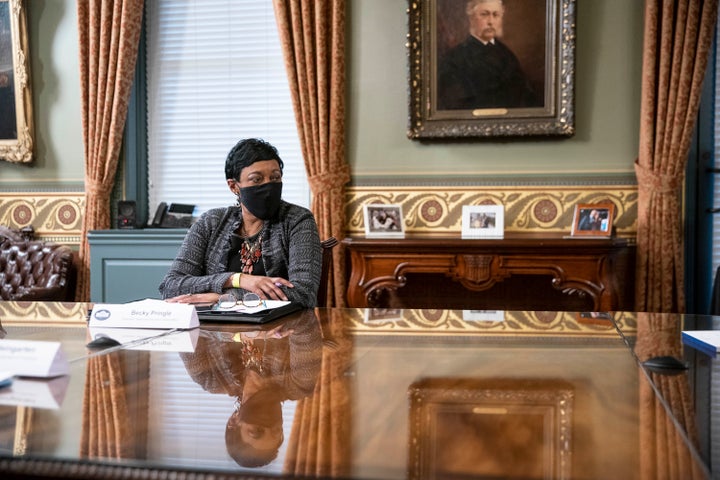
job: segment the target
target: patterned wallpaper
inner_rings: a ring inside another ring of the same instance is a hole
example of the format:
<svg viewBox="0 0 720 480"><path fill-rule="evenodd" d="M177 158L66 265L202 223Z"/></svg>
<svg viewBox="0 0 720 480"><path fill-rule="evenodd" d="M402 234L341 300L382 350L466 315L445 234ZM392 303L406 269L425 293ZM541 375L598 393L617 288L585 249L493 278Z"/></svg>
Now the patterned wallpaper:
<svg viewBox="0 0 720 480"><path fill-rule="evenodd" d="M364 235L363 204L401 204L406 233L430 235L462 232L462 205L504 205L505 231L564 232L570 233L575 205L611 201L616 207L614 225L618 236L632 238L636 236L637 222L637 187L633 185L515 186L463 186L398 187L358 186L347 187L346 195L347 233L351 235Z"/></svg>
<svg viewBox="0 0 720 480"><path fill-rule="evenodd" d="M74 246L79 245L82 223L82 213L84 208L85 198L84 192L0 192L0 225L8 226L19 229L29 225L33 226L36 238Z"/></svg>
<svg viewBox="0 0 720 480"><path fill-rule="evenodd" d="M347 235L364 235L363 204L400 204L407 234L429 235L462 232L462 205L504 205L505 231L539 231L559 233L570 233L575 205L579 203L595 203L610 200L616 207L614 226L619 237L635 238L637 226L637 189L636 185L514 186L350 186L346 190ZM85 196L83 192L0 192L0 224L18 228L32 224L38 238L70 245L79 245Z"/></svg>

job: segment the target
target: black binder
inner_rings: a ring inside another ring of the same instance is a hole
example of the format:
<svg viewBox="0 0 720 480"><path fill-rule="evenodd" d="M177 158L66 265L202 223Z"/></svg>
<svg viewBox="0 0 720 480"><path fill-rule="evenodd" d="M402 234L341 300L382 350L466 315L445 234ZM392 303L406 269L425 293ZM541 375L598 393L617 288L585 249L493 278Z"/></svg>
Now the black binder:
<svg viewBox="0 0 720 480"><path fill-rule="evenodd" d="M199 321L211 323L240 323L263 324L303 309L302 306L296 303L290 303L279 307L254 313L245 313L233 311L224 311L212 310L212 306L196 306Z"/></svg>

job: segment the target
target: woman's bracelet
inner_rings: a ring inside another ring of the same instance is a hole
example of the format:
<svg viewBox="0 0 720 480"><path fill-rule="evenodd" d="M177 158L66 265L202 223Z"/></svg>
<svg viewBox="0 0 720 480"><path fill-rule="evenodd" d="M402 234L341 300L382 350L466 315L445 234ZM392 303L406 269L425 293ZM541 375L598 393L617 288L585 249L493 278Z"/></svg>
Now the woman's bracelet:
<svg viewBox="0 0 720 480"><path fill-rule="evenodd" d="M237 274L233 274L231 279L232 285L233 288L237 289L241 288L240 285L240 281L242 274L243 273L235 273Z"/></svg>

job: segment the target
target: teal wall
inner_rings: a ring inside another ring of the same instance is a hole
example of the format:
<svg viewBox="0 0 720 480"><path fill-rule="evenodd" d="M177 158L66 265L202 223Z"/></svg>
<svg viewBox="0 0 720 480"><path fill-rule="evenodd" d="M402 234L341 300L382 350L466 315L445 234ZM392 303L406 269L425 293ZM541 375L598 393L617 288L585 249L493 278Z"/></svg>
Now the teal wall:
<svg viewBox="0 0 720 480"><path fill-rule="evenodd" d="M576 135L571 138L425 144L407 139L407 2L403 0L348 0L348 58L347 154L355 178L412 174L439 178L446 175L632 175L632 165L637 153L642 39L642 2L638 0L577 0L576 85ZM0 162L0 188L47 184L72 185L82 184L84 174L79 76L76 2L71 0L27 0L36 146L36 161L32 167Z"/></svg>

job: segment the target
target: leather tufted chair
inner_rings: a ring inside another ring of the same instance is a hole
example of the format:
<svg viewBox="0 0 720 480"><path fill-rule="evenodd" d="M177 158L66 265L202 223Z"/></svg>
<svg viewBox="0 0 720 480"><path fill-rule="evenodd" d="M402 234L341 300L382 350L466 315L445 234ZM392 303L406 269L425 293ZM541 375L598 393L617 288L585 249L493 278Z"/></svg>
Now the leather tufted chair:
<svg viewBox="0 0 720 480"><path fill-rule="evenodd" d="M0 237L0 298L4 300L25 301L70 301L74 300L76 275L73 259L73 252L69 246L36 240L24 240L18 241Z"/></svg>

